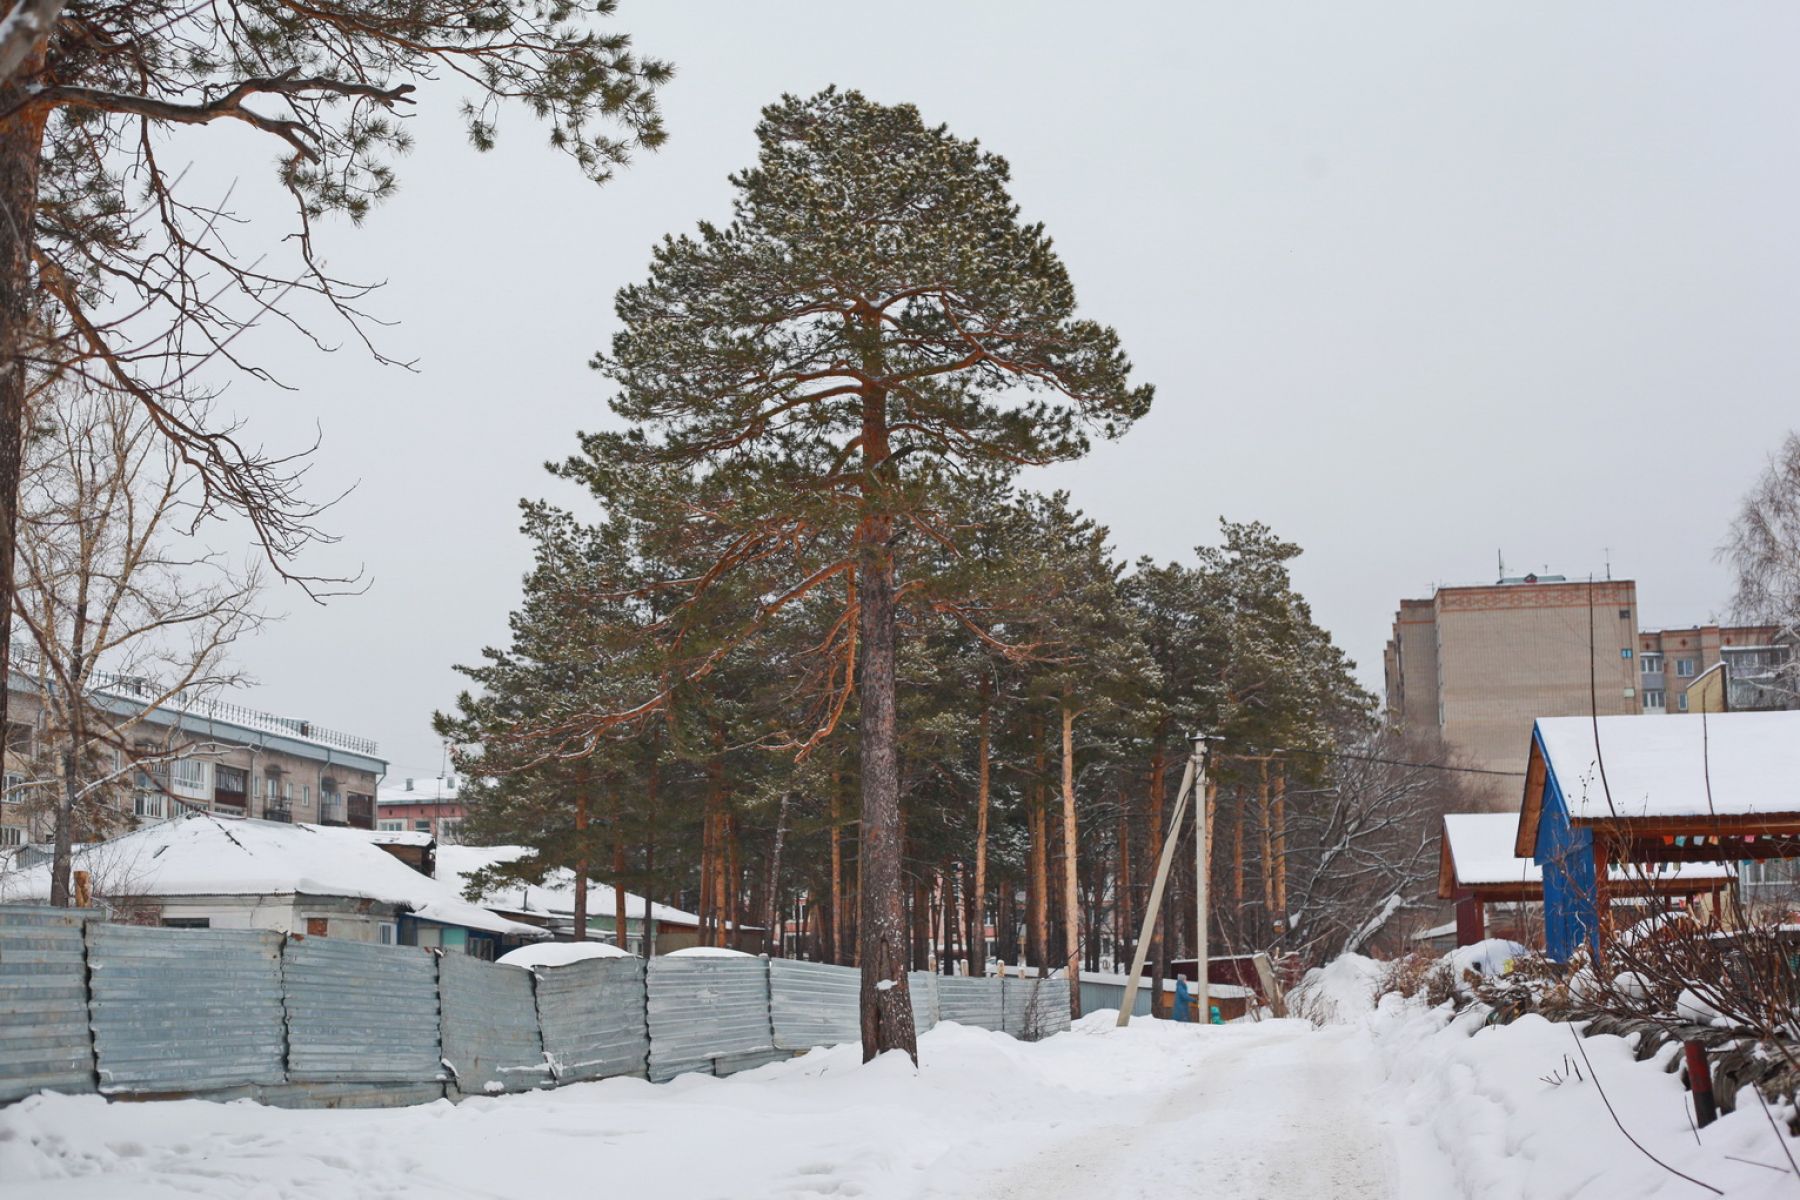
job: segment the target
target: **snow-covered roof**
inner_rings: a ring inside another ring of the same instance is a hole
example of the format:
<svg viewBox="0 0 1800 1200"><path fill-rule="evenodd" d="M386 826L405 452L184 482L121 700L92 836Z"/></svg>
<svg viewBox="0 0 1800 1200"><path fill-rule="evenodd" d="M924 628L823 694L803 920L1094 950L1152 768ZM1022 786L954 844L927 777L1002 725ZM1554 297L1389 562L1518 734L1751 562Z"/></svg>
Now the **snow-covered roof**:
<svg viewBox="0 0 1800 1200"><path fill-rule="evenodd" d="M1544 870L1536 861L1516 855L1515 839L1519 822L1517 814L1502 812L1447 814L1443 817L1444 848L1454 872L1453 883L1464 886L1522 885L1541 888ZM1732 875L1726 867L1715 863L1681 863L1673 864L1613 864L1609 877L1621 883L1653 877L1657 880L1725 880Z"/></svg>
<svg viewBox="0 0 1800 1200"><path fill-rule="evenodd" d="M1572 820L1732 815L1800 814L1800 710L1738 713L1609 716L1598 718L1599 750L1595 742L1595 720L1590 717L1539 718L1535 728ZM1602 786L1599 765L1603 754L1606 786Z"/></svg>
<svg viewBox="0 0 1800 1200"><path fill-rule="evenodd" d="M482 896L482 904L507 911L540 913L568 917L574 913L574 873L564 868L548 872L542 884L510 883L489 888ZM520 846L478 847L446 844L437 850L437 878L460 895L465 894L469 877L478 870L516 860L532 853L529 848ZM593 915L613 915L616 903L612 887L590 881L588 893L588 912ZM661 923L698 927L698 916L664 904L651 903L652 918ZM626 896L627 919L642 919L645 914L645 898L628 892Z"/></svg>
<svg viewBox="0 0 1800 1200"><path fill-rule="evenodd" d="M542 942L516 948L499 957L496 961L501 964L525 968L562 966L592 959L623 958L634 957L626 951L607 943L595 941L576 942Z"/></svg>
<svg viewBox="0 0 1800 1200"><path fill-rule="evenodd" d="M379 784L377 791L377 804L409 804L457 801L463 789L464 780L459 776L437 777L409 776L397 778L390 775Z"/></svg>
<svg viewBox="0 0 1800 1200"><path fill-rule="evenodd" d="M98 896L142 897L298 894L366 899L396 905L423 919L497 933L534 937L546 936L542 930L503 918L462 898L454 886L424 876L372 843L365 831L213 816L194 812L83 849L76 854L75 868L89 871ZM0 899L27 901L48 899L51 868L44 863L0 879Z"/></svg>
<svg viewBox="0 0 1800 1200"><path fill-rule="evenodd" d="M436 839L431 833L423 831L365 830L348 827L338 827L364 838L371 844L379 846L403 846L425 848L433 846Z"/></svg>

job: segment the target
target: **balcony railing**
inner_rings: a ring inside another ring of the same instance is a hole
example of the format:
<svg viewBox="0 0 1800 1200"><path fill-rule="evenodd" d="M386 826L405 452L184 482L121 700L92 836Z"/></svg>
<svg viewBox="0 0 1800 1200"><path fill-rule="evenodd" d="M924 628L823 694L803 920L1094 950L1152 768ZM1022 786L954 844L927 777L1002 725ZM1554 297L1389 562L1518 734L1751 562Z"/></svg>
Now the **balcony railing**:
<svg viewBox="0 0 1800 1200"><path fill-rule="evenodd" d="M251 730L298 738L374 757L380 752L376 740L315 725L309 721L286 717L210 697L177 692L152 710L172 713L195 719L225 722ZM123 698L150 701L160 694L161 685L149 678L97 671L89 680L95 691ZM12 644L11 661L13 669L29 675L38 668L40 660L36 647L16 642Z"/></svg>

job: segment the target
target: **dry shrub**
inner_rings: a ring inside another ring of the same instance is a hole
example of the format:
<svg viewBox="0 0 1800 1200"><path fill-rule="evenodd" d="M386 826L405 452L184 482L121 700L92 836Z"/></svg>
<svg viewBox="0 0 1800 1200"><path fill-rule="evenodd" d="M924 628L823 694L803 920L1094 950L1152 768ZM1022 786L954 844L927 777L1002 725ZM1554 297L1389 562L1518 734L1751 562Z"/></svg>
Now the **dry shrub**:
<svg viewBox="0 0 1800 1200"><path fill-rule="evenodd" d="M1434 1007L1457 999L1459 990L1453 967L1448 959L1419 952L1414 952L1391 963L1379 989L1381 993L1396 992L1408 998L1422 997L1428 1005Z"/></svg>

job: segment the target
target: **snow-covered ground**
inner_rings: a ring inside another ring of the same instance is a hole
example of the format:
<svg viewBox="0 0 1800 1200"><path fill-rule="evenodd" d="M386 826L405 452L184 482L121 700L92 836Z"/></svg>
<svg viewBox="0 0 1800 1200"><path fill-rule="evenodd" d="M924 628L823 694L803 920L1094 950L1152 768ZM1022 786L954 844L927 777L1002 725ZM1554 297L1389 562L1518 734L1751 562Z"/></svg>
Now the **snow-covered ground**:
<svg viewBox="0 0 1800 1200"><path fill-rule="evenodd" d="M1097 1197L1188 1194L1209 1173L1222 1197L1388 1197L1393 1165L1366 1090L1373 1084L1367 1045L1347 1029L1316 1032L1299 1021L1204 1029L1141 1021L1121 1032L1098 1014L1070 1033L1035 1044L949 1024L922 1038L922 1070L896 1055L863 1067L856 1047L838 1047L727 1079L685 1077L663 1086L617 1079L544 1093L375 1112L281 1111L240 1103L175 1102L109 1105L95 1098L39 1097L0 1112L0 1193L13 1200L35 1197L553 1197L597 1194L658 1200L708 1197Z"/></svg>
<svg viewBox="0 0 1800 1200"><path fill-rule="evenodd" d="M1106 1012L1038 1045L948 1024L921 1039L922 1069L895 1055L864 1067L855 1047L837 1047L724 1080L693 1076L662 1085L619 1079L543 1093L369 1112L275 1111L246 1102L107 1104L95 1098L38 1097L0 1111L0 1194L11 1200L39 1197L420 1197L546 1198L597 1194L647 1200L724 1197L1007 1198L1046 1200L1198 1195L1266 1200L1611 1200L1616 1197L1709 1195L1642 1158L1607 1116L1595 1075L1632 1133L1671 1164L1736 1197L1800 1197L1800 1178L1785 1167L1785 1150L1756 1104L1696 1136L1688 1129L1681 1086L1607 1037L1582 1043L1592 1064L1577 1080L1564 1059L1580 1060L1567 1028L1534 1019L1480 1032L1392 996L1376 1011L1368 1001L1366 971L1341 971L1342 1022L1319 1029L1297 1020L1202 1028L1141 1020L1119 1032Z"/></svg>

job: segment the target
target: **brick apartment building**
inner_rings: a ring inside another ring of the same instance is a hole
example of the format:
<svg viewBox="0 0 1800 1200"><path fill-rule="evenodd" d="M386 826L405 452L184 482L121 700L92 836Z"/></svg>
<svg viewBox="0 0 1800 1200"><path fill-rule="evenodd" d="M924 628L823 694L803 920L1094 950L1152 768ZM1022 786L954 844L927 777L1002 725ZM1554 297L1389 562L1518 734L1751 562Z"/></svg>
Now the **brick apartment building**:
<svg viewBox="0 0 1800 1200"><path fill-rule="evenodd" d="M1639 641L1633 580L1571 582L1560 576L1527 575L1490 585L1439 588L1428 600L1403 600L1384 657L1389 718L1410 729L1436 729L1467 766L1514 772L1524 760L1533 722L1538 716L1584 714L1594 707L1604 716L1639 712L1634 654ZM1517 803L1517 784L1496 776L1482 787L1494 804Z"/></svg>
<svg viewBox="0 0 1800 1200"><path fill-rule="evenodd" d="M462 792L462 780L453 775L429 778L411 777L383 783L378 794L378 828L385 831L404 831L430 833L438 843L450 845L460 844L462 823L467 811Z"/></svg>
<svg viewBox="0 0 1800 1200"><path fill-rule="evenodd" d="M1776 644L1773 628L1704 626L1683 630L1639 631L1636 588L1632 580L1572 581L1557 575L1525 575L1489 585L1441 587L1429 599L1401 600L1384 658L1387 718L1402 728L1436 730L1465 765L1508 772L1521 770L1535 718L1556 716L1653 714L1687 711L1689 688L1722 664L1732 709L1782 707L1780 694L1763 684L1791 650ZM1518 804L1520 782L1496 775L1488 782L1470 777L1495 808Z"/></svg>
<svg viewBox="0 0 1800 1200"><path fill-rule="evenodd" d="M1786 708L1790 697L1775 684L1778 672L1788 661L1793 648L1780 642L1778 627L1706 625L1683 629L1642 631L1637 654L1643 712L1685 712L1699 708L1690 704L1690 695L1710 673L1724 667L1725 707L1732 711L1754 711Z"/></svg>

